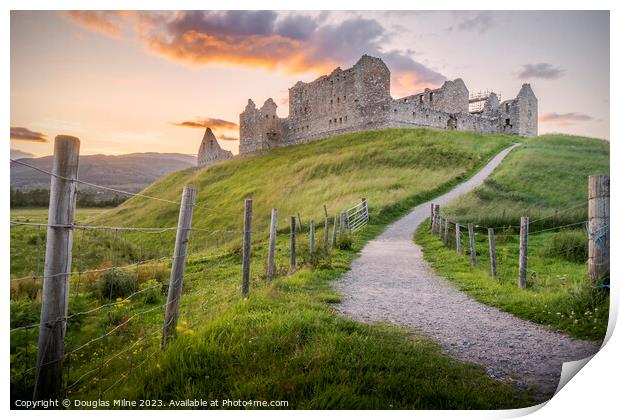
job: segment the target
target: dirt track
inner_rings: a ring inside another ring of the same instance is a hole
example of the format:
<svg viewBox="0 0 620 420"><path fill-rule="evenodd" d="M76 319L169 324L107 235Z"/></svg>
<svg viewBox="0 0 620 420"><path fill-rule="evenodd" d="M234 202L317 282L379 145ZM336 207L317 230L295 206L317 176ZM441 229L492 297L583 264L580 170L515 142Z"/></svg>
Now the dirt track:
<svg viewBox="0 0 620 420"><path fill-rule="evenodd" d="M536 386L540 397L550 398L557 387L563 362L585 358L598 350L598 343L574 339L480 303L459 291L446 280L435 274L423 257L421 247L412 242L413 234L419 225L430 216L430 202L415 207L409 214L391 225L379 236L364 247L359 258L354 261L350 270L334 286L343 296L343 302L336 306L339 312L351 318L365 322L385 321L412 328L437 340L445 353L458 359L483 366L489 376L521 386ZM431 202L442 205L480 185L516 145L502 151L471 179Z"/></svg>

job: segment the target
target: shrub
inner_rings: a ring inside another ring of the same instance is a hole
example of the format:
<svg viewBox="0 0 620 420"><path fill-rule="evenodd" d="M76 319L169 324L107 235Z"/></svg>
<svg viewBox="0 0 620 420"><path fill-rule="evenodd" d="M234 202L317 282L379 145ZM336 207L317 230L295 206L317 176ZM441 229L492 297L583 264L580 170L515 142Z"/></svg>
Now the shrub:
<svg viewBox="0 0 620 420"><path fill-rule="evenodd" d="M119 298L123 298L131 294L135 289L135 282L134 273L123 270L112 270L104 273L104 274L101 278L99 286L99 291L101 298L112 300Z"/></svg>
<svg viewBox="0 0 620 420"><path fill-rule="evenodd" d="M40 301L41 296L42 284L42 279L35 279L33 274L33 278L26 278L18 281L16 280L10 281L10 293L11 299L15 300L24 298L32 300Z"/></svg>
<svg viewBox="0 0 620 420"><path fill-rule="evenodd" d="M106 324L112 326L117 326L125 322L129 319L129 315L131 302L128 300L124 300L120 297L116 298L117 303L107 312L107 316L105 320Z"/></svg>
<svg viewBox="0 0 620 420"><path fill-rule="evenodd" d="M352 249L353 244L353 240L351 235L349 233L345 232L340 236L338 240L337 247L342 250L348 250Z"/></svg>
<svg viewBox="0 0 620 420"><path fill-rule="evenodd" d="M580 263L586 262L588 258L588 239L584 232L572 230L570 231L561 231L555 234L549 239L541 251L542 257L561 258L568 261Z"/></svg>
<svg viewBox="0 0 620 420"><path fill-rule="evenodd" d="M139 290L141 291L140 296L141 301L146 304L152 304L160 302L162 295L162 285L155 279L151 279L139 285Z"/></svg>

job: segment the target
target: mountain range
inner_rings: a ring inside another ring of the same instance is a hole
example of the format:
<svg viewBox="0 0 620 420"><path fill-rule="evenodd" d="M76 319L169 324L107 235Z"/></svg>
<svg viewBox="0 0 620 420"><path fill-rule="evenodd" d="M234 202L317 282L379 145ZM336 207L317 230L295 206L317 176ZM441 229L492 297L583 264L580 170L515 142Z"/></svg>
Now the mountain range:
<svg viewBox="0 0 620 420"><path fill-rule="evenodd" d="M196 165L196 157L191 155L175 153L136 153L120 155L88 155L80 156L78 174L80 180L108 187L131 192L139 192L159 178L169 173L191 167ZM15 162L11 162L10 177L11 188L25 191L40 188L49 189L50 183L50 176ZM47 156L36 158L22 158L17 160L50 172L52 171L53 156ZM81 190L89 189L82 186Z"/></svg>

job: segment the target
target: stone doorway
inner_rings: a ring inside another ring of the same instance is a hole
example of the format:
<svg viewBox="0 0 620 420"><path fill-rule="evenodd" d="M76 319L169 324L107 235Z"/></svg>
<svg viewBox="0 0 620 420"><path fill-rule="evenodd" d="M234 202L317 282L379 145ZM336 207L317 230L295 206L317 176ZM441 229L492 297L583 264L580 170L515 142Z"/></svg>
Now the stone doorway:
<svg viewBox="0 0 620 420"><path fill-rule="evenodd" d="M457 128L457 120L454 116L450 116L447 121L447 129L452 130L458 129Z"/></svg>

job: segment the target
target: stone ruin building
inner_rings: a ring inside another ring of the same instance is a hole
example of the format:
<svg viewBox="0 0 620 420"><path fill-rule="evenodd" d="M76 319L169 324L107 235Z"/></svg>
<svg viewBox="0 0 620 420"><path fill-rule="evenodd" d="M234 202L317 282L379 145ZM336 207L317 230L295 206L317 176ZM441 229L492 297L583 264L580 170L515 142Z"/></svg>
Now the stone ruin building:
<svg viewBox="0 0 620 420"><path fill-rule="evenodd" d="M497 95L492 92L472 98L464 82L460 79L445 82L439 89L426 89L422 92L396 99L390 96L390 71L381 59L365 55L352 67L345 70L338 68L310 83L298 82L289 90L289 116L285 118L278 117L276 104L270 97L259 109L250 98L245 109L240 115L240 154L245 155L277 147L302 143L347 132L383 128L412 127L428 127L440 129L471 131L486 134L502 133L523 136L536 136L538 119L537 100L529 84L523 84L515 99L500 101Z"/></svg>
<svg viewBox="0 0 620 420"><path fill-rule="evenodd" d="M198 152L197 163L198 168L202 168L216 162L229 159L233 156L232 152L222 149L219 145L211 129L207 127Z"/></svg>

